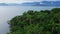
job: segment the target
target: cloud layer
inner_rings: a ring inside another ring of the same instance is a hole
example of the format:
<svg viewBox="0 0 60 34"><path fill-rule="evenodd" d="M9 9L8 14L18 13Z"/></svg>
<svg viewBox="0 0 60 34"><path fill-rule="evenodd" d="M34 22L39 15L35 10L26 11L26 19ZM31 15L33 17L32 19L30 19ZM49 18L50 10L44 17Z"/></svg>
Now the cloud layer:
<svg viewBox="0 0 60 34"><path fill-rule="evenodd" d="M60 0L0 0L0 2L7 3L18 3L25 2L29 2L34 1L32 2L36 1L39 2L37 1L41 2L39 1L60 1Z"/></svg>

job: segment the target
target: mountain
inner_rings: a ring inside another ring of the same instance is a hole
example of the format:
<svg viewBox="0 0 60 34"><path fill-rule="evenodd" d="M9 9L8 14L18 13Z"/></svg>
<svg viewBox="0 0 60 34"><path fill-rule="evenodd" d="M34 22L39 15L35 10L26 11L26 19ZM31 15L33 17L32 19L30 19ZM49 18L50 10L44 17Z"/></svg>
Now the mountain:
<svg viewBox="0 0 60 34"><path fill-rule="evenodd" d="M7 3L9 4L5 3L0 3L0 6L20 6L22 4L14 3Z"/></svg>
<svg viewBox="0 0 60 34"><path fill-rule="evenodd" d="M22 3L22 5L26 5L33 6L60 6L60 1L44 1L40 2L30 2Z"/></svg>
<svg viewBox="0 0 60 34"><path fill-rule="evenodd" d="M21 6L39 6L40 4L40 2L24 2L26 3L22 3Z"/></svg>
<svg viewBox="0 0 60 34"><path fill-rule="evenodd" d="M16 3L7 3L9 4L4 3L0 3L0 6L60 6L60 1L42 1L40 2L24 2L20 4Z"/></svg>
<svg viewBox="0 0 60 34"><path fill-rule="evenodd" d="M40 5L41 5L44 6L42 5L47 6L60 6L60 1L43 1L43 3L42 1Z"/></svg>
<svg viewBox="0 0 60 34"><path fill-rule="evenodd" d="M34 6L38 5L39 7L40 3L41 2L24 2L26 3L22 3L21 5L28 6Z"/></svg>
<svg viewBox="0 0 60 34"><path fill-rule="evenodd" d="M0 3L0 6L7 6L9 4L4 3Z"/></svg>

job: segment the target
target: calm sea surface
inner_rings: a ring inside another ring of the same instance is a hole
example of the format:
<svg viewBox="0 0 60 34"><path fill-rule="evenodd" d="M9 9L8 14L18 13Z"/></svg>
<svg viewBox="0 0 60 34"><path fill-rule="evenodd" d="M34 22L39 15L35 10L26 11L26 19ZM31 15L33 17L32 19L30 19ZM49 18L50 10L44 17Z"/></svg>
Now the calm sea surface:
<svg viewBox="0 0 60 34"><path fill-rule="evenodd" d="M5 33L9 32L9 24L6 22L11 19L15 16L20 15L26 11L31 10L36 10L34 11L38 10L37 11L43 10L47 10L48 9L49 10L53 8L60 8L60 7L55 7L57 6L53 7L51 7L47 6L49 7L45 6L0 6L0 34L7 34Z"/></svg>

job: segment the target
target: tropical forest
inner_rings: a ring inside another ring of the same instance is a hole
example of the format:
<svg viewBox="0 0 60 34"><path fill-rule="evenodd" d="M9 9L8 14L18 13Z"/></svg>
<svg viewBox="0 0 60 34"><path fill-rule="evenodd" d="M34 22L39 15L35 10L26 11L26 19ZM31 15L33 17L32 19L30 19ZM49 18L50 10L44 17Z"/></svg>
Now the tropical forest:
<svg viewBox="0 0 60 34"><path fill-rule="evenodd" d="M8 24L10 25L10 32L6 34L60 34L60 8L54 8L50 10L41 10L39 11L29 10L25 12L21 15L13 17L11 20L10 19Z"/></svg>

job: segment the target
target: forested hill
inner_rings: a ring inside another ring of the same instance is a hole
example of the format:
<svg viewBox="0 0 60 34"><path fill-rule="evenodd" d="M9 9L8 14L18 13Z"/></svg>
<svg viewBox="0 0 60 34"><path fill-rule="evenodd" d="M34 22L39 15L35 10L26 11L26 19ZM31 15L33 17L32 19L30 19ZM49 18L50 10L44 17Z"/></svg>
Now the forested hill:
<svg viewBox="0 0 60 34"><path fill-rule="evenodd" d="M28 11L23 13L22 15L18 16L16 16L9 21L10 27L10 32L7 34L60 34L60 8L53 8L55 9L47 10L36 11L30 10Z"/></svg>

